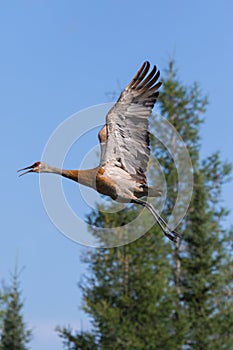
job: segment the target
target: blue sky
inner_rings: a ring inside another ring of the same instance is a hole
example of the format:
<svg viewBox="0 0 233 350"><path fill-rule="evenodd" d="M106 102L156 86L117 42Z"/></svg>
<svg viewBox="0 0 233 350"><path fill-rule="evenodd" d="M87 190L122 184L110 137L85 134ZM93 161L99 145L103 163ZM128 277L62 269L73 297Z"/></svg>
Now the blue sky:
<svg viewBox="0 0 233 350"><path fill-rule="evenodd" d="M203 92L207 94L210 102L202 130L202 157L206 156L217 150L221 151L222 158L232 161L233 138L232 95L232 76L233 48L232 41L233 3L229 0L218 1L150 0L131 0L85 1L23 0L19 2L0 1L0 39L1 51L0 62L1 170L1 227L0 250L0 278L7 281L16 261L25 268L21 276L21 285L25 301L24 316L29 325L34 328L34 338L30 345L33 350L45 349L62 350L61 342L54 331L56 325L72 325L77 328L81 323L84 329L89 327L88 319L80 310L81 294L76 285L85 270L80 260L80 256L87 253L88 249L64 237L51 223L44 209L40 196L38 175L17 178L16 170L40 159L45 145L54 129L69 116L84 108L107 101L106 92L119 89L119 82L123 89L146 58L163 70L170 58L175 56L181 80L187 85L195 81L199 82ZM94 133L83 139L80 150L76 149L68 156L67 165L76 169L86 151L97 142ZM71 192L82 215L88 212L88 207L82 205L79 191L75 189L76 184L68 183L67 193ZM223 201L229 209L233 208L233 183L224 186ZM232 212L225 225L232 223Z"/></svg>

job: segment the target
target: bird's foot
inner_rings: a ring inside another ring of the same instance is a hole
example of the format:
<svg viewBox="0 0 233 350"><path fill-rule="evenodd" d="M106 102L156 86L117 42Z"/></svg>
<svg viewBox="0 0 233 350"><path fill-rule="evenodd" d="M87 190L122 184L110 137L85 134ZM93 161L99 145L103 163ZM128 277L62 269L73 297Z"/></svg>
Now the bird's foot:
<svg viewBox="0 0 233 350"><path fill-rule="evenodd" d="M175 231L174 230L166 229L165 231L164 229L164 234L172 241L176 243L178 243L180 238L181 238L181 235Z"/></svg>

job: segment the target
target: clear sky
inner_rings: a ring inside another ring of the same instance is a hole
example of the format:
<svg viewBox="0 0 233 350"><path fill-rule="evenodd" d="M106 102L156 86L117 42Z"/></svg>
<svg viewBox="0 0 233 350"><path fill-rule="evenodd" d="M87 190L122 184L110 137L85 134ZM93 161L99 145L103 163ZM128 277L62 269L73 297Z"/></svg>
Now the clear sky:
<svg viewBox="0 0 233 350"><path fill-rule="evenodd" d="M197 80L210 102L202 130L202 157L220 149L222 158L233 162L232 151L233 147L232 78L233 46L232 42L233 4L230 0L217 1L153 0L116 0L94 1L22 0L18 1L0 1L0 75L1 159L1 227L0 250L0 278L7 281L16 261L25 268L21 276L21 285L25 301L24 316L30 327L34 328L34 338L30 345L33 350L62 350L61 342L54 331L56 324L89 327L88 318L80 311L81 295L76 284L85 270L80 260L81 253L88 254L88 249L64 237L53 225L46 214L41 200L37 175L29 175L17 178L16 170L40 159L45 145L52 132L65 119L81 109L107 101L106 92L119 90L119 84L125 87L145 58L155 64L162 70L170 58L175 56L181 79L188 85ZM95 144L97 137L93 134L83 140L82 149L75 149L68 158L67 164L72 168L77 168L86 149ZM88 207L82 205L79 192L75 183L69 183L67 190L72 192L82 216L88 213ZM233 207L233 183L225 185L223 199L229 210ZM231 224L233 217L232 212L226 224Z"/></svg>

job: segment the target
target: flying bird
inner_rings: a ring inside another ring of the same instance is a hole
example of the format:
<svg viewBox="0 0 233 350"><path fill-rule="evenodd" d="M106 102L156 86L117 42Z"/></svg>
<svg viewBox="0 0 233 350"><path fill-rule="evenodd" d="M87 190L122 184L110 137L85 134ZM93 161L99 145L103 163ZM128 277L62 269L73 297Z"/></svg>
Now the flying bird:
<svg viewBox="0 0 233 350"><path fill-rule="evenodd" d="M121 94L118 100L107 114L105 124L98 135L101 151L99 166L95 168L86 170L66 170L53 167L43 162L37 162L32 165L17 171L27 170L19 175L21 176L30 172L41 173L51 173L58 174L81 184L92 188L104 195L110 196L114 200L125 203L136 203L148 209L154 217L165 235L171 240L176 242L180 236L177 232L171 229L151 203L141 199L143 197L154 197L161 196L161 191L156 187L149 187L147 182L146 171L150 155L149 140L148 120L159 94L158 90L162 84L159 80L160 73L155 65L150 72L150 64L146 60L131 81Z"/></svg>

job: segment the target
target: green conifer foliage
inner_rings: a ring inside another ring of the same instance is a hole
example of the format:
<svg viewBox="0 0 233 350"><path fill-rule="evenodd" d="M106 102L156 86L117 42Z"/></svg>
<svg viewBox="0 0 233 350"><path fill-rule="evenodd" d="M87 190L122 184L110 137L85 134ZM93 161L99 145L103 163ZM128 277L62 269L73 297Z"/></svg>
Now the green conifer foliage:
<svg viewBox="0 0 233 350"><path fill-rule="evenodd" d="M23 303L21 300L21 294L19 288L19 284L17 270L16 270L12 278L12 284L7 291L7 295L3 319L2 322L2 328L0 344L0 350L24 350L28 349L27 345L31 338L32 334L31 330L28 330L24 321L22 313Z"/></svg>
<svg viewBox="0 0 233 350"><path fill-rule="evenodd" d="M118 349L135 350L177 349L184 350L233 349L233 307L233 271L232 254L230 248L232 244L232 231L223 227L223 220L228 212L221 204L221 192L223 184L228 180L231 169L230 164L222 162L218 152L202 160L200 154L200 129L208 100L203 96L197 83L187 88L180 80L173 61L170 61L167 69L158 103L161 114L175 127L188 148L192 162L194 182L192 199L186 216L178 228L183 238L176 245L166 240L157 225L153 226L149 232L132 243L121 247L93 250L83 259L89 265L89 274L80 284L83 294L83 307L92 320L95 343L100 350ZM176 200L179 188L177 170L171 157L163 145L156 139L156 116L151 118L151 131L155 136L151 136L151 151L159 162L166 180L168 193L163 214L169 216ZM89 223L97 227L112 227L124 225L135 217L141 209L134 206L118 213L94 212L89 216ZM156 184L156 169L152 167L149 173L150 182ZM93 229L93 234L102 239L101 231ZM63 328L63 335L69 337L67 333Z"/></svg>

